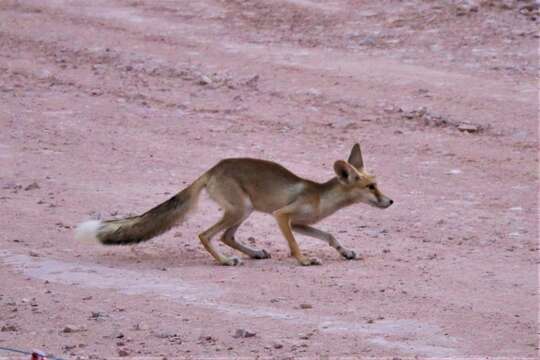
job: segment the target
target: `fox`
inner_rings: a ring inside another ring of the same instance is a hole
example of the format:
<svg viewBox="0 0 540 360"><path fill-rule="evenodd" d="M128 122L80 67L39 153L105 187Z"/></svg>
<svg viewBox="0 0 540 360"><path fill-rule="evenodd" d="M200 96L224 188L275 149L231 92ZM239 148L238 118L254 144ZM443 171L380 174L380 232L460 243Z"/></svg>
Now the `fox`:
<svg viewBox="0 0 540 360"><path fill-rule="evenodd" d="M299 177L281 165L272 161L250 158L234 158L224 159L204 173L191 184L166 201L149 210L141 215L111 220L91 220L81 223L76 229L75 237L82 241L96 241L104 245L127 245L146 241L163 233L182 222L186 216L195 206L202 190L206 189L209 197L219 205L223 211L222 218L215 224L198 235L201 244L220 265L235 266L241 264L241 259L236 256L225 256L211 243L215 236L222 232L220 241L253 259L271 259L271 254L264 249L253 248L236 240L235 235L241 224L255 211L270 214L274 217L282 234L287 241L291 254L301 266L321 265L321 261L315 257L307 257L302 253L293 233L294 232L321 240L337 251L344 259L351 260L360 258L356 252L344 246L332 235L312 226L321 220L348 206L358 203L364 203L383 210L393 204L393 200L381 192L374 176L365 170L360 146L357 142L352 148L348 160L336 160L333 166L335 176L326 182L320 183Z"/></svg>

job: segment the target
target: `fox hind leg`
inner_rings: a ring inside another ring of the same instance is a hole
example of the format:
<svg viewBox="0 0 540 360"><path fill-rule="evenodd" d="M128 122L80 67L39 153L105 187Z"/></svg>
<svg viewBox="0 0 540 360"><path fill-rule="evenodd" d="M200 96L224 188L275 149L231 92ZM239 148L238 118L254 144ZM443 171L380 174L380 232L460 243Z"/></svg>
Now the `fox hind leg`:
<svg viewBox="0 0 540 360"><path fill-rule="evenodd" d="M249 197L243 190L240 185L230 178L223 175L217 174L208 181L206 189L210 197L221 206L224 211L223 218L216 224L204 232L199 236L203 245L216 260L224 265L239 265L240 259L236 257L227 258L223 255L212 245L211 241L213 237L222 231L225 231L221 239L227 245L235 249L245 253L251 257L262 256L266 253L256 250L239 243L234 238L234 234L239 226L249 215L252 211L252 205Z"/></svg>
<svg viewBox="0 0 540 360"><path fill-rule="evenodd" d="M219 263L223 265L235 266L241 264L241 260L236 257L228 257L222 254L214 247L212 243L212 239L215 235L234 224L238 220L229 213L226 212L221 220L210 228L199 234L199 238L202 244L205 248Z"/></svg>
<svg viewBox="0 0 540 360"><path fill-rule="evenodd" d="M227 229L223 234L221 238L221 241L232 248L237 250L247 255L253 259L266 259L271 257L267 251L263 249L255 249L243 244L239 242L235 238L235 234L240 225L241 224L237 224Z"/></svg>

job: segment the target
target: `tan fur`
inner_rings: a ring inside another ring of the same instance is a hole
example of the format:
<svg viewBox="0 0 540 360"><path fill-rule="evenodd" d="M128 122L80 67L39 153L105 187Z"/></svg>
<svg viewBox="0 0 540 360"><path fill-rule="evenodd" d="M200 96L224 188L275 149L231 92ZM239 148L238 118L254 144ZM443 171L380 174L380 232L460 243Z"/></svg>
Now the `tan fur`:
<svg viewBox="0 0 540 360"><path fill-rule="evenodd" d="M344 207L355 203L362 202L381 208L385 208L391 205L393 201L380 192L375 183L375 178L364 170L360 148L357 143L353 148L348 161L340 160L333 165L337 176L324 183L318 183L298 177L277 163L258 159L242 158L223 160L204 174L190 186L162 204L139 216L116 220L104 221L97 229L96 236L101 243L109 245L134 243L147 240L166 231L183 219L187 213L195 204L199 193L205 186L211 198L219 204L224 212L220 221L199 235L201 242L207 251L222 265L237 265L241 261L236 257L227 257L220 253L212 244L213 237L223 231L221 240L229 246L253 258L260 259L271 257L268 252L249 247L236 241L234 235L241 223L254 211L264 212L274 216L283 235L287 240L291 253L301 265L312 265L321 264L318 259L304 257L293 235L293 231L325 241L347 259L354 259L357 253L345 248L331 235L310 226Z"/></svg>

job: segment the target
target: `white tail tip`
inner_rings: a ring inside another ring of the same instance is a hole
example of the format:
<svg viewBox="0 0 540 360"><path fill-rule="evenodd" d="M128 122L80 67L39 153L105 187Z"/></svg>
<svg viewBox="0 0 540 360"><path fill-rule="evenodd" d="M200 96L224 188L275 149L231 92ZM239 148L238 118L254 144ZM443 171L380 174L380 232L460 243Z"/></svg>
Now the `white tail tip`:
<svg viewBox="0 0 540 360"><path fill-rule="evenodd" d="M82 223L78 225L75 231L75 240L89 243L98 242L97 235L98 229L102 226L102 222L98 220L90 220Z"/></svg>

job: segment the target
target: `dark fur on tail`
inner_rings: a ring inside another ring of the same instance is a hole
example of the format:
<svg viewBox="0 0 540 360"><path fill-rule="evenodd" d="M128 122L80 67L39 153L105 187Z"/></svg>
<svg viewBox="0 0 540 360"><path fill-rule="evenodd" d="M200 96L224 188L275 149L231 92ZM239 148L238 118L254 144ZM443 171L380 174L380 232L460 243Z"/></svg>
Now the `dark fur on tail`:
<svg viewBox="0 0 540 360"><path fill-rule="evenodd" d="M196 203L199 194L206 184L206 179L204 175L191 185L163 203L155 207L141 215L115 220L111 220L103 221L96 233L97 240L105 245L122 245L139 243L150 239L165 232L183 220L190 209L192 209Z"/></svg>

